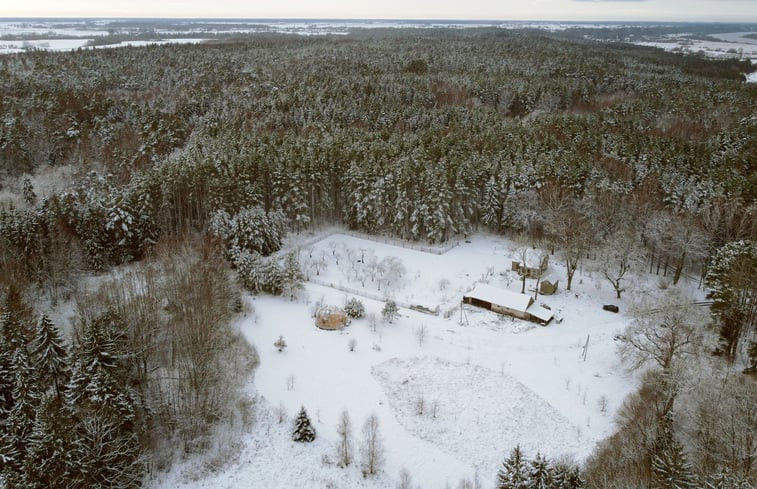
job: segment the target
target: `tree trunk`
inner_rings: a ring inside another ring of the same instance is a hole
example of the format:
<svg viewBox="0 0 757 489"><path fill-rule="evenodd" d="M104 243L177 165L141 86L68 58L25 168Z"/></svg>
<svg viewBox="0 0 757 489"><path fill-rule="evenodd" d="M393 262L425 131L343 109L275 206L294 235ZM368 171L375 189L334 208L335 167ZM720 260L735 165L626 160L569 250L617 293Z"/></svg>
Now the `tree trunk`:
<svg viewBox="0 0 757 489"><path fill-rule="evenodd" d="M685 262L686 254L685 250L680 257L678 262L676 265L676 267L673 280L673 285L676 285L680 279Z"/></svg>

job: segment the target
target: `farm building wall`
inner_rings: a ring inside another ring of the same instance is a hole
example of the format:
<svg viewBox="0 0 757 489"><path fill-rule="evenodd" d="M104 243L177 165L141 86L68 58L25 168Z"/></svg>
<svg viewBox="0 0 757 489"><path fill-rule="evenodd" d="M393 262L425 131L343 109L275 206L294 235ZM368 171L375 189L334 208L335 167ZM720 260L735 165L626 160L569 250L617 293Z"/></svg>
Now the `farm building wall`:
<svg viewBox="0 0 757 489"><path fill-rule="evenodd" d="M490 310L493 310L493 305L489 302L478 299L474 297L464 297L463 300L465 303Z"/></svg>
<svg viewBox="0 0 757 489"><path fill-rule="evenodd" d="M519 311L502 306L494 304L491 305L491 310L498 313L513 316L521 319L530 320L530 315L524 311Z"/></svg>

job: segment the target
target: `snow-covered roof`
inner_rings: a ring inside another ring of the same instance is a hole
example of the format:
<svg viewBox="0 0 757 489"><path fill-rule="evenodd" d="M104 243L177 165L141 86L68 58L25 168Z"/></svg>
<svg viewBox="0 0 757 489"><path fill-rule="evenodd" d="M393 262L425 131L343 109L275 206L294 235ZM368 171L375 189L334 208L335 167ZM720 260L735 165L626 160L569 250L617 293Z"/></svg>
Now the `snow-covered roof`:
<svg viewBox="0 0 757 489"><path fill-rule="evenodd" d="M525 249L526 256L525 258L527 267L537 268L539 267L543 258L546 254L545 252L539 249L534 249L529 247ZM521 257L522 250L518 250L513 256L512 260L514 261L521 262L522 255Z"/></svg>
<svg viewBox="0 0 757 489"><path fill-rule="evenodd" d="M547 322L553 317L552 311L545 308L537 304L533 304L527 311L528 313L542 321Z"/></svg>
<svg viewBox="0 0 757 489"><path fill-rule="evenodd" d="M341 308L337 306L333 305L327 305L320 308L317 312L317 316L330 316L334 315L339 316L346 316L346 312Z"/></svg>
<svg viewBox="0 0 757 489"><path fill-rule="evenodd" d="M546 281L551 283L552 284L558 282L559 278L559 277L555 272L551 272L546 275L546 276L541 278L541 281L544 282Z"/></svg>
<svg viewBox="0 0 757 489"><path fill-rule="evenodd" d="M475 286L473 290L466 294L466 297L470 297L498 305L506 307L510 309L525 312L529 305L531 297L527 295L510 291L479 282Z"/></svg>

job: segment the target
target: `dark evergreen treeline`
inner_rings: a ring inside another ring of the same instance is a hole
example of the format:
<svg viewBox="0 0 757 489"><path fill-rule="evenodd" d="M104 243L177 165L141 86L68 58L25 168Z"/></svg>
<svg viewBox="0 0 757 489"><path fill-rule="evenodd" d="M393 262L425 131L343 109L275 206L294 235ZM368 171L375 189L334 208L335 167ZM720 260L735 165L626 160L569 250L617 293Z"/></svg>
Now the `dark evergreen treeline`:
<svg viewBox="0 0 757 489"><path fill-rule="evenodd" d="M62 226L78 242L88 265L97 268L138 258L157 236L205 228L212 213L220 209L232 214L248 206L282 210L294 230L324 222L342 222L355 229L437 242L478 228L545 235L545 227L561 216L548 216L544 203L556 189L578 205L582 217L593 222L608 208L630 207L629 214L646 215L649 210L689 219L716 241L710 249L753 232L755 138L754 86L686 74L690 67L706 64L709 70L720 71L718 63L657 53L651 60L645 50L556 41L537 36L484 30L455 37L445 34L366 40L294 39L278 37L218 45L13 55L0 59L3 124L0 128L0 171L7 177L72 163L83 175L73 189L46 198L32 213L45 224L6 208L2 234L16 249L29 249L24 237ZM747 223L730 222L722 207L749 218ZM589 235L589 242L600 242L606 228ZM40 268L25 257L22 268Z"/></svg>

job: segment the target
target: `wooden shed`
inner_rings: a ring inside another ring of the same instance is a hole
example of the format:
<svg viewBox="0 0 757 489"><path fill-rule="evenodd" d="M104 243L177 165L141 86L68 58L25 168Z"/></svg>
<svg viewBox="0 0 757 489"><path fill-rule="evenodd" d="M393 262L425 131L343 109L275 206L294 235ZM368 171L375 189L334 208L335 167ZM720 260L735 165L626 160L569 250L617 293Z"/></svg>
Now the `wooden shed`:
<svg viewBox="0 0 757 489"><path fill-rule="evenodd" d="M349 324L350 320L346 312L342 309L336 306L324 306L317 311L315 323L318 328L326 330L338 330L342 329Z"/></svg>
<svg viewBox="0 0 757 489"><path fill-rule="evenodd" d="M557 292L558 288L559 280L556 275L550 273L545 277L541 278L539 284L539 293L545 295L551 295Z"/></svg>
<svg viewBox="0 0 757 489"><path fill-rule="evenodd" d="M493 311L498 313L542 324L546 324L550 322L553 316L549 310L541 306L534 304L534 299L529 295L518 293L481 283L477 283L472 290L463 297L463 302L472 305Z"/></svg>

